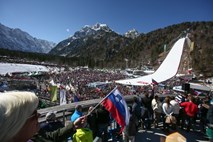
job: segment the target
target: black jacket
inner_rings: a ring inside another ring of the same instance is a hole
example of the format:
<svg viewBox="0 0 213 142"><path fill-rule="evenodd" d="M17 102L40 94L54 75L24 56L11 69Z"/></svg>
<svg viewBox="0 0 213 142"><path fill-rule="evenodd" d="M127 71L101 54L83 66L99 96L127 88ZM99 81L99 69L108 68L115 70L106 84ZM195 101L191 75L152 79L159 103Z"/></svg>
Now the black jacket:
<svg viewBox="0 0 213 142"><path fill-rule="evenodd" d="M31 140L34 142L66 142L69 137L72 137L75 132L75 129L73 129L74 125L73 127L73 123L70 124L62 128L56 130L52 132L48 132L41 130L39 131L37 135L34 136Z"/></svg>
<svg viewBox="0 0 213 142"><path fill-rule="evenodd" d="M210 107L207 114L207 119L210 124L213 124L213 105L210 105Z"/></svg>

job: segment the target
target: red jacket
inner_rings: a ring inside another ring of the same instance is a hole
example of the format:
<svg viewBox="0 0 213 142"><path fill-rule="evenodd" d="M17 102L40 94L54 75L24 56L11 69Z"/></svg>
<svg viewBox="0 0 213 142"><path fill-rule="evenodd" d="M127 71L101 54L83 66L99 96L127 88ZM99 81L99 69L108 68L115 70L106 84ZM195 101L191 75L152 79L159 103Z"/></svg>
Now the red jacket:
<svg viewBox="0 0 213 142"><path fill-rule="evenodd" d="M182 107L184 107L184 109L187 115L191 117L193 117L197 114L198 110L198 106L192 102L183 102L179 105Z"/></svg>

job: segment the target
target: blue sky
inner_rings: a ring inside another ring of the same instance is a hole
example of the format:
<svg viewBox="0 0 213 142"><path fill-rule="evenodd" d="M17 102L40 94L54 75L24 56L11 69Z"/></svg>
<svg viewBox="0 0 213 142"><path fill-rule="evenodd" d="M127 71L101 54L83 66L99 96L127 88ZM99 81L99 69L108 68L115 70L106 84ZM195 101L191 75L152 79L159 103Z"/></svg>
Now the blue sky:
<svg viewBox="0 0 213 142"><path fill-rule="evenodd" d="M145 33L174 24L178 24L183 22L204 21L213 21L213 0L0 0L0 23L11 28L19 28L28 33L34 37L51 41L58 43L72 35L79 30L85 25L95 25L97 22L106 24L113 30L118 33L123 34L129 30L134 28L141 33Z"/></svg>

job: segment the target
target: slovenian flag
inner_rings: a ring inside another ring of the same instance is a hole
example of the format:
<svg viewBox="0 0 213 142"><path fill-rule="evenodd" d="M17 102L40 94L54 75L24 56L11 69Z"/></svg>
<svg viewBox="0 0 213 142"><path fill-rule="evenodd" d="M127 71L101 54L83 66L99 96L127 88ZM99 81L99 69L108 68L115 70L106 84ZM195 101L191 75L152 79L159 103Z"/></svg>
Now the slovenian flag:
<svg viewBox="0 0 213 142"><path fill-rule="evenodd" d="M195 95L200 96L198 95L202 94L202 92L192 89L191 89Z"/></svg>
<svg viewBox="0 0 213 142"><path fill-rule="evenodd" d="M111 114L111 115L121 127L121 132L122 132L125 126L129 124L129 122L130 114L125 100L122 95L116 87L114 90L113 88L113 91L109 93L103 101L102 103L105 107Z"/></svg>

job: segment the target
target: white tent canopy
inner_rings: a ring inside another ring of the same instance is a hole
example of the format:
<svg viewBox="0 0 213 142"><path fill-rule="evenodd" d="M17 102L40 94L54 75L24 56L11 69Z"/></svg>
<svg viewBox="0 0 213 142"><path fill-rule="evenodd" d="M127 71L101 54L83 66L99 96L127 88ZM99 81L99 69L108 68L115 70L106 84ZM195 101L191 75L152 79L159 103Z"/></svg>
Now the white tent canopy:
<svg viewBox="0 0 213 142"><path fill-rule="evenodd" d="M187 38L182 38L177 41L176 42L173 46L169 53L163 62L157 70L152 74L136 78L132 79L128 79L120 80L115 81L116 83L126 85L142 86L151 84L153 79L159 83L167 80L175 76L177 73L181 59L182 54L184 45L186 40L189 42L191 41L186 37ZM189 43L188 44L189 46Z"/></svg>
<svg viewBox="0 0 213 142"><path fill-rule="evenodd" d="M210 91L212 90L208 87L201 84L195 83L188 83L190 84L190 88L204 91Z"/></svg>
<svg viewBox="0 0 213 142"><path fill-rule="evenodd" d="M195 83L191 83L190 81L189 85L190 83L190 89L193 89L201 91L211 91L211 88L207 86L201 84ZM181 92L184 92L183 88L181 87L183 86L175 86L174 85L173 90Z"/></svg>

